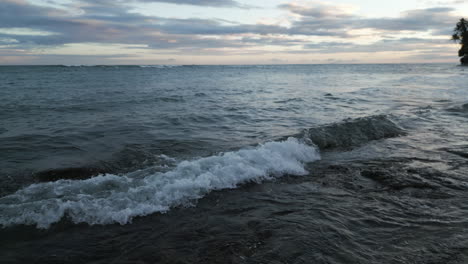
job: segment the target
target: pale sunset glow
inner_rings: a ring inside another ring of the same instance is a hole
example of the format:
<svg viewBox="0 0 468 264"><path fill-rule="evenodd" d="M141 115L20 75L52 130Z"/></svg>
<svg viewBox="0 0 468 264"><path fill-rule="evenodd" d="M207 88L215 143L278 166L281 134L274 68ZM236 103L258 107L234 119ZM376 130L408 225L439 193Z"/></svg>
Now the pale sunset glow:
<svg viewBox="0 0 468 264"><path fill-rule="evenodd" d="M330 1L308 0L265 0L257 1L235 0L135 0L131 1L91 0L2 0L0 4L0 64L65 64L70 65L85 64L291 64L352 63L406 63L457 62L457 51L460 47L449 39L456 21L468 13L468 1L460 0L433 1L419 0L372 1L364 0L336 0Z"/></svg>

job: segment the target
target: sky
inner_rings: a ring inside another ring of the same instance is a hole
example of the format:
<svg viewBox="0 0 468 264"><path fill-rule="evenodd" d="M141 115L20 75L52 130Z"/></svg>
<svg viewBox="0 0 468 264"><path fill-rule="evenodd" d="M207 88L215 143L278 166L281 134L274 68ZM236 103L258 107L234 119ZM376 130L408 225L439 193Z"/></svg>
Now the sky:
<svg viewBox="0 0 468 264"><path fill-rule="evenodd" d="M258 0L254 1L240 0L0 0L0 65L110 65L231 64L318 64L353 63L457 63L459 45L449 39L457 21L462 17L468 17L468 0L397 0L387 1L365 0Z"/></svg>

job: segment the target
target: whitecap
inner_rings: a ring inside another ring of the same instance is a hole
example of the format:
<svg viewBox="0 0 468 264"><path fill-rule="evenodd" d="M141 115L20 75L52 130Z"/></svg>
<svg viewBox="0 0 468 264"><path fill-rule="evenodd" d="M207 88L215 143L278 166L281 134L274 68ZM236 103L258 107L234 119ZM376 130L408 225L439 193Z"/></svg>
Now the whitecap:
<svg viewBox="0 0 468 264"><path fill-rule="evenodd" d="M321 159L318 151L312 146L305 144L294 138L290 138L286 141L265 143L254 148L244 149L189 161L182 161L170 171L152 174L141 178L135 178L128 174L123 176L108 174L84 180L61 180L53 182L34 184L20 190L13 194L0 198L0 224L4 227L20 224L35 225L39 228L47 228L52 224L59 221L66 216L75 223L102 224L118 223L123 224L130 223L133 218L159 212L166 212L175 206L188 205L212 191L226 189L235 188L244 183L251 182L260 182L287 174L294 175L303 175L307 174L303 164Z"/></svg>

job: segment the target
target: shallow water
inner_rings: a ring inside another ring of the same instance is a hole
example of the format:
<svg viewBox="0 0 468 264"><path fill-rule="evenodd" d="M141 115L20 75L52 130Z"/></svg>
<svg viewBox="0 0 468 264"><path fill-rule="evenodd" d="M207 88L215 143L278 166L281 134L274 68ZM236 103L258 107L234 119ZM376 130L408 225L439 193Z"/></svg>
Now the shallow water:
<svg viewBox="0 0 468 264"><path fill-rule="evenodd" d="M0 252L2 262L107 263L111 262L178 263L466 263L468 259L468 208L466 204L468 185L467 72L465 68L446 64L424 65L332 65L147 67L127 66L77 67L0 67L0 226Z"/></svg>

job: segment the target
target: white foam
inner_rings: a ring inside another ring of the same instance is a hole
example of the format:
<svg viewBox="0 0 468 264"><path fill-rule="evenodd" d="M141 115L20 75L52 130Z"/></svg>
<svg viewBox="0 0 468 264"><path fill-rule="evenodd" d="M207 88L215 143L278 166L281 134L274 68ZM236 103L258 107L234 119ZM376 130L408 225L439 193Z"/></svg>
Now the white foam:
<svg viewBox="0 0 468 264"><path fill-rule="evenodd" d="M174 169L167 172L149 175L143 178L134 178L130 175L120 176L110 174L98 176L87 180L61 180L54 182L35 184L20 190L13 194L0 198L0 225L5 226L20 224L35 225L39 228L48 228L51 224L56 222L66 215L75 223L85 222L91 224L130 223L133 217L146 215L157 212L165 212L175 206L192 204L194 200L202 197L211 191L231 188L235 188L240 184L253 181L257 182L286 174L303 175L307 173L304 167L304 163L320 159L320 155L314 147L301 143L297 139L291 138L281 142L270 142L254 148L224 153L218 155L191 161L184 161L178 164Z"/></svg>

